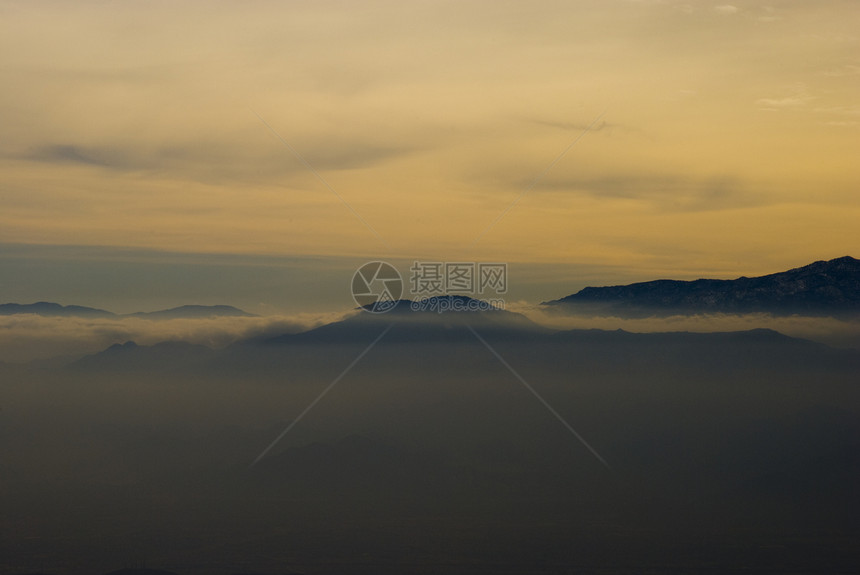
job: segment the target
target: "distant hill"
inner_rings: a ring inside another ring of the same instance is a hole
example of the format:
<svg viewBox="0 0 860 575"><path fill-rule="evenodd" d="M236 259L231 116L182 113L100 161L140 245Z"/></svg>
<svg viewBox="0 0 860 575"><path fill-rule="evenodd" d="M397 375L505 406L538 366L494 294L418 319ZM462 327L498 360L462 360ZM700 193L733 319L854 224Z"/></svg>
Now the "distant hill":
<svg viewBox="0 0 860 575"><path fill-rule="evenodd" d="M179 307L163 310L151 312L137 312L132 314L128 314L127 317L138 317L148 319L192 319L214 317L256 317L256 316L235 307L227 305L215 305L211 306L195 305L184 305Z"/></svg>
<svg viewBox="0 0 860 575"><path fill-rule="evenodd" d="M20 304L14 303L0 304L0 315L34 314L43 316L54 317L117 317L115 313L100 309L74 305L64 306L56 303L46 302L37 302L32 304Z"/></svg>
<svg viewBox="0 0 860 575"><path fill-rule="evenodd" d="M655 315L710 313L746 313L763 312L777 315L860 316L860 260L846 256L828 261L819 261L809 265L783 272L753 278L743 277L732 280L700 279L692 281L660 280L608 287L587 287L576 293L560 299L542 303L548 308L573 313L599 314L637 317Z"/></svg>
<svg viewBox="0 0 860 575"><path fill-rule="evenodd" d="M251 340L253 344L325 343L370 342L389 325L393 326L386 341L419 342L474 340L474 335L468 330L469 325L484 335L497 339L522 339L552 333L552 330L535 323L521 314L491 307L482 301L462 296L439 296L420 302L400 299L393 310L383 313L360 313L341 321L327 324L305 332Z"/></svg>
<svg viewBox="0 0 860 575"><path fill-rule="evenodd" d="M57 303L47 302L38 302L31 304L20 304L14 303L0 304L0 315L33 314L48 317L71 317L104 318L136 317L155 320L172 319L193 319L215 317L257 317L253 315L230 305L185 305L174 308L149 312L139 312L120 315L106 310L74 305L65 306Z"/></svg>

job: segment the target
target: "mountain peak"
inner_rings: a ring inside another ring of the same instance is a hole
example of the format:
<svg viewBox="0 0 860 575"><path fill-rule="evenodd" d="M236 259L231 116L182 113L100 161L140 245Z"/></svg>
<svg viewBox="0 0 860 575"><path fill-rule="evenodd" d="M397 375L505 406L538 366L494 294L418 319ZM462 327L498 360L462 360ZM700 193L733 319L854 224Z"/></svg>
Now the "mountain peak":
<svg viewBox="0 0 860 575"><path fill-rule="evenodd" d="M820 260L808 265L793 269L783 273L798 272L802 270L813 271L825 271L830 270L835 271L860 270L860 260L854 258L850 256L843 256L829 260Z"/></svg>

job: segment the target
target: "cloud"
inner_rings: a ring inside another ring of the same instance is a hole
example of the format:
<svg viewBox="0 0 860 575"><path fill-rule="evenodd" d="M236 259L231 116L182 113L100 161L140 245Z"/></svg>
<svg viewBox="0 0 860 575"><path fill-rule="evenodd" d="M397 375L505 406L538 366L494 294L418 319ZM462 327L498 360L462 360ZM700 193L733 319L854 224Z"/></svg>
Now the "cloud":
<svg viewBox="0 0 860 575"><path fill-rule="evenodd" d="M184 341L219 349L241 339L289 333L296 333L338 320L353 312L343 313L298 314L289 316L248 317L233 317L198 319L153 320L138 318L89 319L73 317L45 317L27 314L0 317L0 362L19 362L63 356L71 358L98 352L113 344L134 341L141 345L151 345L164 341Z"/></svg>
<svg viewBox="0 0 860 575"><path fill-rule="evenodd" d="M38 145L25 151L7 154L12 157L48 164L72 164L104 168L120 172L156 172L178 178L198 181L249 180L266 180L285 175L306 173L307 169L281 142L274 138L270 141L262 140L253 147L241 147L232 142L178 142L171 144L148 145L144 142L128 143L119 142L90 145L63 142ZM298 138L292 144L313 168L319 170L351 170L371 167L392 158L415 151L415 146L402 143L379 144L350 137L333 138L330 142L316 134L311 141Z"/></svg>
<svg viewBox="0 0 860 575"><path fill-rule="evenodd" d="M812 98L807 96L799 96L795 97L788 97L775 99L769 98L763 98L756 101L756 104L762 107L771 108L778 108L782 109L787 108L798 108L807 104Z"/></svg>
<svg viewBox="0 0 860 575"><path fill-rule="evenodd" d="M638 173L633 172L587 177L550 177L540 183L539 188L567 191L571 193L586 194L594 197L636 200L650 203L662 210L671 211L703 211L755 206L767 203L767 199L763 194L752 191L737 177L729 175L719 175L702 178L680 174Z"/></svg>
<svg viewBox="0 0 860 575"><path fill-rule="evenodd" d="M602 120L591 126L591 122L575 121L570 122L558 120L551 120L536 118L527 118L526 121L533 124L551 127L561 129L567 131L583 131L589 128L589 132L598 132L604 130L611 130L619 125Z"/></svg>
<svg viewBox="0 0 860 575"><path fill-rule="evenodd" d="M860 106L848 107L850 106L836 106L838 107L817 108L813 111L819 114L823 114L837 119L828 120L823 122L824 125L846 127L855 127L860 125L859 117L860 119Z"/></svg>
<svg viewBox="0 0 860 575"><path fill-rule="evenodd" d="M809 94L804 84L798 84L791 89L791 93L787 96L774 98L763 98L756 100L756 104L760 109L772 111L785 110L797 110L803 108L812 101L817 98Z"/></svg>
<svg viewBox="0 0 860 575"><path fill-rule="evenodd" d="M633 332L664 332L675 331L708 332L742 331L762 328L774 330L789 336L812 340L840 347L860 348L860 321L851 321L829 318L792 316L788 317L776 317L762 313L737 315L729 314L709 314L629 319L616 317L590 317L560 314L537 305L522 303L508 306L508 310L524 314L537 323L557 329L597 329L612 330L621 329Z"/></svg>
<svg viewBox="0 0 860 575"><path fill-rule="evenodd" d="M849 64L844 66L827 70L822 73L824 76L833 77L846 77L860 75L860 65Z"/></svg>
<svg viewBox="0 0 860 575"><path fill-rule="evenodd" d="M836 107L816 108L813 112L832 114L844 116L855 117L860 116L860 106L840 106Z"/></svg>
<svg viewBox="0 0 860 575"><path fill-rule="evenodd" d="M730 15L735 14L739 12L739 8L733 5L718 5L714 7L714 11L718 13L726 15Z"/></svg>
<svg viewBox="0 0 860 575"><path fill-rule="evenodd" d="M116 166L117 163L115 158L105 157L114 155L109 152L105 155L105 150L99 150L87 149L80 146L65 144L54 144L39 147L24 155L28 159L51 163L71 163L107 167Z"/></svg>
<svg viewBox="0 0 860 575"><path fill-rule="evenodd" d="M296 333L345 318L355 311L343 313L300 314L283 316L164 320L160 321L137 318L91 319L68 317L45 317L33 315L0 316L0 361L11 363L62 357L70 361L80 356L98 352L113 344L134 341L141 345L151 345L164 341L183 341L215 348L222 348L240 339ZM507 310L522 313L538 323L557 329L622 329L635 332L682 331L707 332L769 328L786 334L839 346L860 348L860 323L829 318L775 317L765 314L730 315L724 314L628 319L613 317L589 317L557 314L540 306L521 301L508 303Z"/></svg>

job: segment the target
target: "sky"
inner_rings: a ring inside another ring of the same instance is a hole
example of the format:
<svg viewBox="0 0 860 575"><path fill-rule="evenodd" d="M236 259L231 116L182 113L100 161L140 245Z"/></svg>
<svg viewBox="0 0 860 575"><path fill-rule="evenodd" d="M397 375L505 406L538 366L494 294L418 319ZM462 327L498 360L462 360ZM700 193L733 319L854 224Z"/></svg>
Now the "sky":
<svg viewBox="0 0 860 575"><path fill-rule="evenodd" d="M512 298L536 301L561 297L584 286L654 279L759 275L858 252L860 105L860 4L854 1L678 2L669 0L398 2L360 0L309 2L0 2L0 300L25 302L43 299L129 311L190 303L238 303L255 311L349 307L348 278L365 261L487 261L510 263Z"/></svg>

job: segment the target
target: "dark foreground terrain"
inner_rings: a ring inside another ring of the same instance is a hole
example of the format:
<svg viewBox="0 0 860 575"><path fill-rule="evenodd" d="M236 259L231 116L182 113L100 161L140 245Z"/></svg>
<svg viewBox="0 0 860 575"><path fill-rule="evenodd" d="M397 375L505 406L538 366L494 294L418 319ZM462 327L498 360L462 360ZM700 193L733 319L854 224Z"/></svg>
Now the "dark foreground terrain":
<svg viewBox="0 0 860 575"><path fill-rule="evenodd" d="M222 351L172 342L153 347L125 345L58 367L0 365L2 412L2 573L104 574L123 566L146 564L185 575L216 573L852 573L860 569L860 386L860 356L763 330L720 334L638 334L596 331L548 332L502 311L458 316L364 315L302 335L241 342ZM393 321L394 326L256 466L255 458ZM530 390L529 386L597 452L592 454ZM470 324L526 383L522 382L469 330Z"/></svg>

